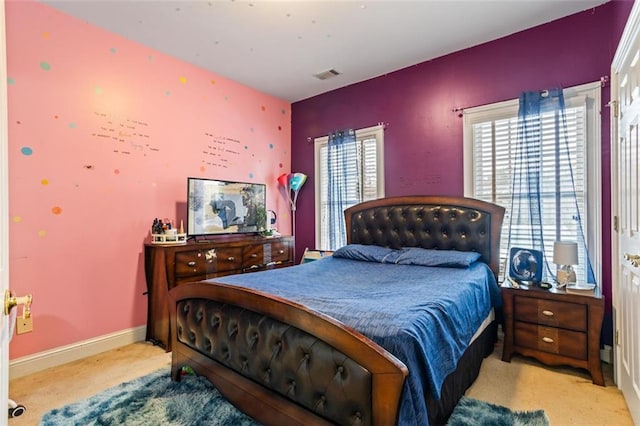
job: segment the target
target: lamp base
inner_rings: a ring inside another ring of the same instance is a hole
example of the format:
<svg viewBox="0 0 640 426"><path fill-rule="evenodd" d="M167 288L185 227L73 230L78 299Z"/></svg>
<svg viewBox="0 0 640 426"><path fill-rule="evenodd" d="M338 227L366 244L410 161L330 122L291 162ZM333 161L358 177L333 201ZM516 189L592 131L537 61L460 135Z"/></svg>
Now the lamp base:
<svg viewBox="0 0 640 426"><path fill-rule="evenodd" d="M558 287L563 287L568 284L576 283L576 273L571 265L562 265L558 267L557 273L557 277Z"/></svg>

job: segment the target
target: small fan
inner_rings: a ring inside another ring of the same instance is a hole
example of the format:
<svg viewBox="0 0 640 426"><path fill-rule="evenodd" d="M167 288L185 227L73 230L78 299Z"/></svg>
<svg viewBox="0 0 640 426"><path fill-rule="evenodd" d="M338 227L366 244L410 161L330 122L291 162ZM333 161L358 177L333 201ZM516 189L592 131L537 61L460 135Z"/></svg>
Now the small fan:
<svg viewBox="0 0 640 426"><path fill-rule="evenodd" d="M510 249L509 262L509 276L520 283L527 284L537 284L541 282L542 274L542 252L537 250L515 247Z"/></svg>

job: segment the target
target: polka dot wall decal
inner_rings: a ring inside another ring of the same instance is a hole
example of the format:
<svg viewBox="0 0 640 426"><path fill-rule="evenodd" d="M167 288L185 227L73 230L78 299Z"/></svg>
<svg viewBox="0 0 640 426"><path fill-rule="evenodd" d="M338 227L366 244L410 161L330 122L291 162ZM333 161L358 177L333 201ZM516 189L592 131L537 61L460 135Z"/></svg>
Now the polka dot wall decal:
<svg viewBox="0 0 640 426"><path fill-rule="evenodd" d="M22 217L20 216L14 216L12 219L14 223L20 223L22 221Z"/></svg>
<svg viewBox="0 0 640 426"><path fill-rule="evenodd" d="M54 119L58 119L60 117L58 115L54 115L53 117Z"/></svg>
<svg viewBox="0 0 640 426"><path fill-rule="evenodd" d="M264 111L266 111L266 107L263 105L262 107L261 105L261 110Z"/></svg>
<svg viewBox="0 0 640 426"><path fill-rule="evenodd" d="M280 131L282 130L282 126L279 125L278 128L279 132Z"/></svg>
<svg viewBox="0 0 640 426"><path fill-rule="evenodd" d="M283 164L281 163L279 163L279 168L283 168Z"/></svg>
<svg viewBox="0 0 640 426"><path fill-rule="evenodd" d="M8 85L12 85L15 84L15 80L11 77L8 77L7 82Z"/></svg>
<svg viewBox="0 0 640 426"><path fill-rule="evenodd" d="M42 185L45 186L49 184L49 183L48 179L42 179L41 182Z"/></svg>
<svg viewBox="0 0 640 426"><path fill-rule="evenodd" d="M249 178L252 179L254 178L254 174L253 173L249 173Z"/></svg>
<svg viewBox="0 0 640 426"><path fill-rule="evenodd" d="M22 124L21 121L17 120L16 123L17 124L19 125Z"/></svg>
<svg viewBox="0 0 640 426"><path fill-rule="evenodd" d="M101 87L96 86L95 88L94 86L94 93L97 95L101 95L102 93L103 92Z"/></svg>
<svg viewBox="0 0 640 426"><path fill-rule="evenodd" d="M244 147L245 150L248 150L248 146L246 144Z"/></svg>
<svg viewBox="0 0 640 426"><path fill-rule="evenodd" d="M47 71L49 71L51 68L50 64L48 62L42 61L40 64L41 69Z"/></svg>
<svg viewBox="0 0 640 426"><path fill-rule="evenodd" d="M168 89L165 93L166 96L170 96L171 94L171 93Z"/></svg>
<svg viewBox="0 0 640 426"><path fill-rule="evenodd" d="M274 147L273 143L270 143L269 146L270 149L273 149Z"/></svg>
<svg viewBox="0 0 640 426"><path fill-rule="evenodd" d="M154 60L154 57L152 55L148 55L147 59L151 62L155 61Z"/></svg>
<svg viewBox="0 0 640 426"><path fill-rule="evenodd" d="M29 156L33 154L33 151L31 147L22 147L21 149L21 153L26 156Z"/></svg>
<svg viewBox="0 0 640 426"><path fill-rule="evenodd" d="M204 173L206 171L206 167L202 166L201 165L199 169L200 171L200 172Z"/></svg>
<svg viewBox="0 0 640 426"><path fill-rule="evenodd" d="M113 47L111 49L110 47L110 52L113 54L117 53L117 49Z"/></svg>
<svg viewBox="0 0 640 426"><path fill-rule="evenodd" d="M51 212L55 215L60 215L62 212L62 208L59 206L54 206L53 208L52 206Z"/></svg>
<svg viewBox="0 0 640 426"><path fill-rule="evenodd" d="M213 86L214 84L215 86L216 82L215 80L211 80L210 82Z"/></svg>
<svg viewBox="0 0 640 426"><path fill-rule="evenodd" d="M69 122L69 127L73 129L77 128L76 123L72 122L70 124Z"/></svg>
<svg viewBox="0 0 640 426"><path fill-rule="evenodd" d="M182 84L185 84L187 80L186 77L182 76L181 75L180 79L179 79Z"/></svg>
<svg viewBox="0 0 640 426"><path fill-rule="evenodd" d="M118 169L114 169L114 173L115 175L119 175L120 174L120 170Z"/></svg>
<svg viewBox="0 0 640 426"><path fill-rule="evenodd" d="M283 108L281 111L282 114L285 115L286 115L286 110Z"/></svg>
<svg viewBox="0 0 640 426"><path fill-rule="evenodd" d="M38 232L38 236L41 237L45 237L47 233L45 230L39 230Z"/></svg>
<svg viewBox="0 0 640 426"><path fill-rule="evenodd" d="M50 37L50 36L49 32L43 32L42 36L44 37L42 38L46 38L45 39Z"/></svg>

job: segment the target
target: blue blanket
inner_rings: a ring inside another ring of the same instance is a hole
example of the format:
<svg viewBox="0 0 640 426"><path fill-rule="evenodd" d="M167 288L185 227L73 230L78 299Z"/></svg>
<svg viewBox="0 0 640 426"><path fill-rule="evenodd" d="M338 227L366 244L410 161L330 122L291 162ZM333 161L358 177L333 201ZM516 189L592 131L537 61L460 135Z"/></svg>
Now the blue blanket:
<svg viewBox="0 0 640 426"><path fill-rule="evenodd" d="M425 396L428 391L434 399L439 399L441 386L447 375L453 371L475 332L492 308L500 304L499 290L492 272L485 264L478 262L450 267L428 267L410 262L398 261L398 256L392 254L363 260L334 256L295 266L256 273L221 277L212 281L252 288L297 302L330 316L359 331L392 353L408 367L409 373L404 388L400 407L399 424L428 424Z"/></svg>

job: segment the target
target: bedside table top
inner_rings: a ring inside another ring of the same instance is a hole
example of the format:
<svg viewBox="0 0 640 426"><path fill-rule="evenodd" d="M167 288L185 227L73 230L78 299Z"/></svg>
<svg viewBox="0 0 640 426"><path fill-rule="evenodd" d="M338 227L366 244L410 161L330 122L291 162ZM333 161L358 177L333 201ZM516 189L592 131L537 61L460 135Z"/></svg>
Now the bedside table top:
<svg viewBox="0 0 640 426"><path fill-rule="evenodd" d="M583 294L573 293L569 293L562 289L554 289L556 288L545 289L532 285L521 285L517 288L512 286L510 282L506 281L500 286L502 290L518 292L530 292L532 297L537 297L549 299L557 299L572 300L584 303L584 298L604 300L604 297L600 287L596 286L594 290Z"/></svg>

